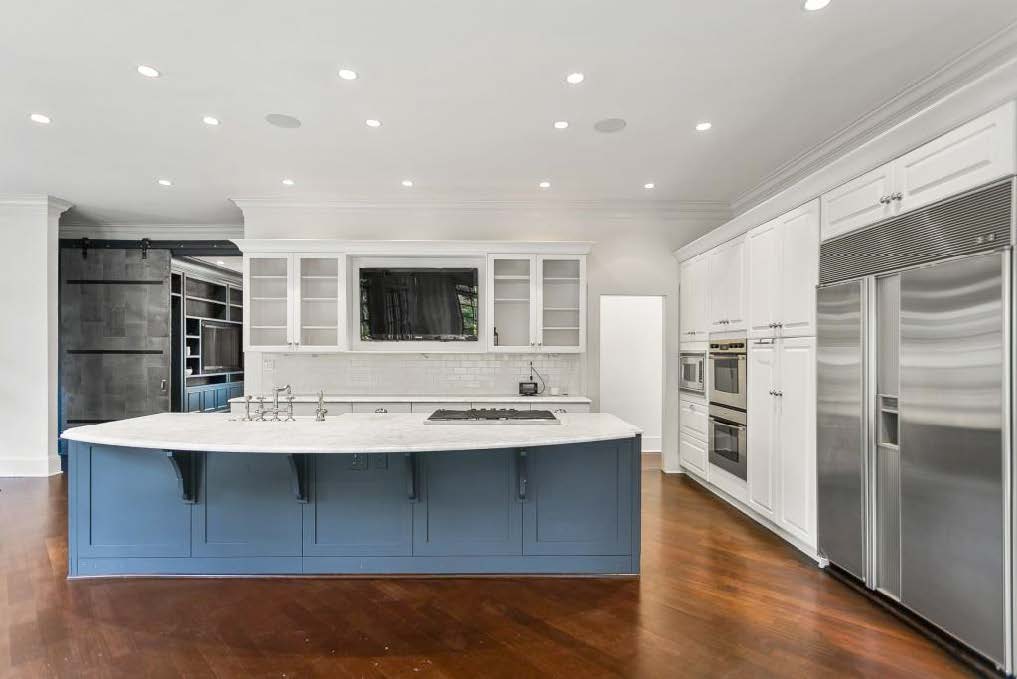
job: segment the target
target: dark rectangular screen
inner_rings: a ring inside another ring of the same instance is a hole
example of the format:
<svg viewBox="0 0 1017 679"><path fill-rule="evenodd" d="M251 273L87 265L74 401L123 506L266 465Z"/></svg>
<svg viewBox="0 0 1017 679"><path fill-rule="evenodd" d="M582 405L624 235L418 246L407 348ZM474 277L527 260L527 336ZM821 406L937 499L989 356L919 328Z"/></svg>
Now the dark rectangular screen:
<svg viewBox="0 0 1017 679"><path fill-rule="evenodd" d="M360 338L365 341L478 341L478 268L361 268L360 273Z"/></svg>
<svg viewBox="0 0 1017 679"><path fill-rule="evenodd" d="M202 324L201 333L201 374L228 372L238 372L243 370L243 359L241 326L236 324L217 323L206 321Z"/></svg>

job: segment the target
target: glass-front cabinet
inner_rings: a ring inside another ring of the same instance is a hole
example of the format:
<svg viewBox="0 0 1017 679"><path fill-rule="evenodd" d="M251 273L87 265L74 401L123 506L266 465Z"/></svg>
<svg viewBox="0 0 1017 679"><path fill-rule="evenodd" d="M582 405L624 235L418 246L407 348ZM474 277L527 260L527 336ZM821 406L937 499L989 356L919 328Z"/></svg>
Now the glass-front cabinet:
<svg viewBox="0 0 1017 679"><path fill-rule="evenodd" d="M488 334L491 351L510 353L540 352L571 353L583 352L585 345L586 296L585 281L585 255L490 255L488 261Z"/></svg>
<svg viewBox="0 0 1017 679"><path fill-rule="evenodd" d="M318 255L302 254L250 254L245 256L245 306L248 312L245 328L245 350L276 352L298 351L311 352L332 352L342 350L346 344L344 301L344 256L331 254Z"/></svg>

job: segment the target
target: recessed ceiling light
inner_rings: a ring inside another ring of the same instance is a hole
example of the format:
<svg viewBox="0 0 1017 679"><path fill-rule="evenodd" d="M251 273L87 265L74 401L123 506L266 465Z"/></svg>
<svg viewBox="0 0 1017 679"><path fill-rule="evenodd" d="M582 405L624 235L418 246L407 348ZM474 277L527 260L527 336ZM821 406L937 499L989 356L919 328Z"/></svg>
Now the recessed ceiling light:
<svg viewBox="0 0 1017 679"><path fill-rule="evenodd" d="M551 185L549 181L543 181L538 184L539 188L545 189L550 188Z"/></svg>
<svg viewBox="0 0 1017 679"><path fill-rule="evenodd" d="M569 73L566 77L566 83L573 85L577 85L583 82L585 78L584 74L580 72Z"/></svg>
<svg viewBox="0 0 1017 679"><path fill-rule="evenodd" d="M293 129L301 127L302 123L298 118L284 114L270 113L265 116L266 121L270 124L277 127L288 129Z"/></svg>
<svg viewBox="0 0 1017 679"><path fill-rule="evenodd" d="M29 116L31 121L41 124L51 124L51 118L45 114L37 113L33 113Z"/></svg>
<svg viewBox="0 0 1017 679"><path fill-rule="evenodd" d="M569 122L562 120L561 121L557 121L553 124L555 129L567 129L569 126Z"/></svg>
<svg viewBox="0 0 1017 679"><path fill-rule="evenodd" d="M225 266L225 262L222 260L217 260L216 264L219 266Z"/></svg>
<svg viewBox="0 0 1017 679"><path fill-rule="evenodd" d="M401 181L401 185L404 187L412 187L414 186L414 182L412 180L406 179Z"/></svg>
<svg viewBox="0 0 1017 679"><path fill-rule="evenodd" d="M706 131L712 129L712 123L708 122L700 122L694 127L698 131Z"/></svg>
<svg viewBox="0 0 1017 679"><path fill-rule="evenodd" d="M281 180L281 184L288 186L293 186L295 183L295 181L289 178L285 178Z"/></svg>
<svg viewBox="0 0 1017 679"><path fill-rule="evenodd" d="M157 182L159 185L168 187L172 186L173 182L171 180L167 179L158 179Z"/></svg>
<svg viewBox="0 0 1017 679"><path fill-rule="evenodd" d="M341 79L350 81L354 80L358 78L358 74L354 71L350 69L344 68L338 71L338 75Z"/></svg>
<svg viewBox="0 0 1017 679"><path fill-rule="evenodd" d="M831 0L805 0L802 8L806 11L815 11L820 10L828 6Z"/></svg>
<svg viewBox="0 0 1017 679"><path fill-rule="evenodd" d="M214 116L206 115L202 119L205 124L211 126L216 126L220 125L220 120Z"/></svg>
<svg viewBox="0 0 1017 679"><path fill-rule="evenodd" d="M643 186L644 189L653 189L655 188L655 184L651 182L649 183L645 183Z"/></svg>
<svg viewBox="0 0 1017 679"><path fill-rule="evenodd" d="M152 78L157 78L161 75L159 71L155 68L151 66L145 65L140 65L136 68L138 73L145 77Z"/></svg>
<svg viewBox="0 0 1017 679"><path fill-rule="evenodd" d="M366 119L365 124L369 127L374 128L378 128L382 126L381 120L373 119Z"/></svg>

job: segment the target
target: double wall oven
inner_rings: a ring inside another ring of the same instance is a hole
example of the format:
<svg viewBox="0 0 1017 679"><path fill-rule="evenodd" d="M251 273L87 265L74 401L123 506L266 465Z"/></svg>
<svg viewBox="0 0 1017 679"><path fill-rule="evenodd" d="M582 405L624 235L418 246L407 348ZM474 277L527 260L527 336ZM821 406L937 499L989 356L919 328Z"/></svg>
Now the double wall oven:
<svg viewBox="0 0 1017 679"><path fill-rule="evenodd" d="M747 340L711 341L708 358L709 382L709 462L743 480L747 480Z"/></svg>

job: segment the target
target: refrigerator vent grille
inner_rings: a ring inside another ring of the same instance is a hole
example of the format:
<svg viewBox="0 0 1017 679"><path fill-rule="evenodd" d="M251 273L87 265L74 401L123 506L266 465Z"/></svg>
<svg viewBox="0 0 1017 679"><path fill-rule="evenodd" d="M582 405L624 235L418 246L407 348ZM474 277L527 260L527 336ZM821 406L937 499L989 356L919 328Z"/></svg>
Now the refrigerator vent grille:
<svg viewBox="0 0 1017 679"><path fill-rule="evenodd" d="M877 450L877 587L885 593L899 600L901 594L900 549L900 454L898 450L880 446Z"/></svg>
<svg viewBox="0 0 1017 679"><path fill-rule="evenodd" d="M1011 226L1013 207L1013 182L1009 180L902 216L893 218L860 231L821 243L820 251L820 284L826 284L914 266L946 258L993 250L1011 244Z"/></svg>

